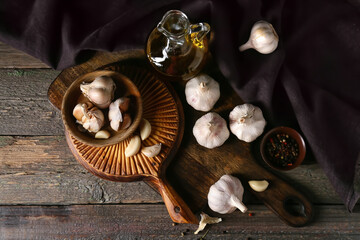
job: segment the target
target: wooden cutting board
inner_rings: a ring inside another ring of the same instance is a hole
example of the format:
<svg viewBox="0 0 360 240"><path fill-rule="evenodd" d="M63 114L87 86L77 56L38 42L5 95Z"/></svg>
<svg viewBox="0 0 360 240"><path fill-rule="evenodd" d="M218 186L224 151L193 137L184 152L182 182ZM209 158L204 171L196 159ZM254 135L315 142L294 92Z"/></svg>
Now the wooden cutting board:
<svg viewBox="0 0 360 240"><path fill-rule="evenodd" d="M170 91L172 86L180 99L184 110L184 130L182 141L174 146L176 154L172 154L167 160L160 177L162 184L165 184L168 195L163 195L164 187L151 178L141 178L161 193L170 215L174 222L198 223L193 215L207 208L207 194L210 187L224 174L230 174L240 178L246 190L245 196L250 193L258 198L282 220L290 226L303 226L310 222L313 216L313 207L306 197L287 183L264 168L258 162L262 160L253 158L259 151L258 144L254 143L250 144L239 140L232 134L223 146L213 149L207 149L197 144L192 132L195 121L205 113L194 110L186 103L184 91L185 82L171 82ZM80 65L63 70L50 86L48 92L48 97L50 101L56 108L60 109L63 96L68 86L80 75L102 68L112 68L126 64L133 63L155 74L148 63L142 50L133 50L115 53L99 52L90 60ZM213 63L210 62L204 71L220 83L221 96L212 111L218 112L226 121L231 110L237 105L243 103L241 99L232 89ZM267 180L270 184L266 191L259 193L252 190L248 185L248 180L262 180ZM79 156L73 151L74 155L78 160ZM69 146L73 148L70 141ZM68 143L69 138L67 133Z"/></svg>

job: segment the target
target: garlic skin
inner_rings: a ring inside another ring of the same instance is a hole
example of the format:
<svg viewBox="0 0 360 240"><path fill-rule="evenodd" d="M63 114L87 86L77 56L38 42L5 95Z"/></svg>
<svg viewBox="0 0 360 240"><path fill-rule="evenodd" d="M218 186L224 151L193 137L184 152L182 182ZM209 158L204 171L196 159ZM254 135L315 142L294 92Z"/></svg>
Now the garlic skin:
<svg viewBox="0 0 360 240"><path fill-rule="evenodd" d="M244 189L239 179L233 176L229 175L223 175L216 183L211 186L208 195L208 204L211 210L218 213L222 214L226 214L234 211L238 208L243 213L247 211L247 207L242 203Z"/></svg>
<svg viewBox="0 0 360 240"><path fill-rule="evenodd" d="M252 48L263 54L268 54L272 52L277 48L278 44L279 38L275 30L271 24L265 21L258 21L253 26L251 31L249 40L244 44L239 47L239 49L241 52L246 50Z"/></svg>
<svg viewBox="0 0 360 240"><path fill-rule="evenodd" d="M245 104L236 106L229 114L230 129L233 134L237 136L238 139L247 142L251 142L255 140L259 136L263 133L266 122L263 116L262 112L260 108L251 104Z"/></svg>
<svg viewBox="0 0 360 240"><path fill-rule="evenodd" d="M123 120L122 111L121 113L120 106L122 99L120 98L110 104L109 107L108 117L110 122L110 125L113 130L118 131L120 126L120 124Z"/></svg>
<svg viewBox="0 0 360 240"><path fill-rule="evenodd" d="M75 107L73 111L73 114L77 121L79 123L87 130L90 132L94 132L95 133L99 131L102 127L104 124L104 116L101 110L94 106L92 107L91 108L92 104L82 103L78 103Z"/></svg>
<svg viewBox="0 0 360 240"><path fill-rule="evenodd" d="M189 105L191 105L195 110L202 111L206 112L211 110L220 97L220 88L218 83L214 79L209 76L205 74L202 74L195 77L188 81L185 87L185 91L186 99Z"/></svg>
<svg viewBox="0 0 360 240"><path fill-rule="evenodd" d="M116 86L114 82L111 77L105 76L101 76L96 78L93 82L89 83L83 83L79 86L83 94L96 106L101 109L105 109L105 108L109 107L110 104L114 97L114 92L116 88Z"/></svg>
<svg viewBox="0 0 360 240"><path fill-rule="evenodd" d="M199 227L198 228L194 233L195 234L197 234L205 228L207 224L213 224L218 223L222 221L222 219L217 217L211 217L205 213L201 212L203 213L200 213L201 219L199 223Z"/></svg>
<svg viewBox="0 0 360 240"><path fill-rule="evenodd" d="M206 114L197 120L193 128L193 134L197 141L200 145L210 149L221 146L225 141L229 138L230 134L229 130L228 130L226 121L218 114L214 112L211 112Z"/></svg>
<svg viewBox="0 0 360 240"><path fill-rule="evenodd" d="M150 146L146 147L142 147L141 152L142 153L146 156L149 157L154 157L158 155L160 153L162 144L160 143Z"/></svg>

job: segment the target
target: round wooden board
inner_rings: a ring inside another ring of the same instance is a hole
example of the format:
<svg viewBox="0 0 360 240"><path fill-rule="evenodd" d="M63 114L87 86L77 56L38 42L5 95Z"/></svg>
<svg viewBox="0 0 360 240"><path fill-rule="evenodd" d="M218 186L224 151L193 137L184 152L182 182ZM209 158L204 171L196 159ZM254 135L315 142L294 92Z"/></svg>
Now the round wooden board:
<svg viewBox="0 0 360 240"><path fill-rule="evenodd" d="M105 179L116 181L132 181L151 176L159 176L161 165L171 155L172 151L176 151L176 147L181 140L183 134L182 107L179 101L175 100L177 97L162 80L157 78L147 70L138 66L118 63L114 63L103 67L103 69L115 71L122 73L131 79L139 89L143 102L143 117L149 121L152 127L151 135L142 142L142 146L150 146L158 143L162 143L161 153L151 159L140 152L132 157L125 157L125 150L130 140L133 135L139 135L138 131L128 138L123 141L116 144L105 147L92 147L77 140L70 135L70 143L76 152L77 160L90 171L96 175Z"/></svg>

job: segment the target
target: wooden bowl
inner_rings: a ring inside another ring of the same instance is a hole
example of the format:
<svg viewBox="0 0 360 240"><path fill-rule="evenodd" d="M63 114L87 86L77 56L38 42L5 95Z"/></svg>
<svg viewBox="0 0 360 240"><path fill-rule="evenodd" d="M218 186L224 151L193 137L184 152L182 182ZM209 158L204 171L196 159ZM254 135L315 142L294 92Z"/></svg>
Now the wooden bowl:
<svg viewBox="0 0 360 240"><path fill-rule="evenodd" d="M119 73L114 71L102 70L91 72L81 76L74 81L67 90L63 98L61 111L62 115L62 119L66 129L68 130L73 137L84 144L96 147L102 147L116 144L128 138L137 128L141 120L143 111L142 100L140 94L135 84L127 77ZM112 135L107 139L97 139L93 136L96 134L82 131L72 113L74 108L80 99L83 98L80 88L80 84L84 82L88 83L93 81L98 76L107 76L112 78L116 85L116 88L113 101L118 98L126 96L130 98L130 104L129 111L132 121L131 125L127 129L116 131L112 130L109 124L108 115L108 109L100 109L103 111L105 118L105 125L101 128L109 131Z"/></svg>
<svg viewBox="0 0 360 240"><path fill-rule="evenodd" d="M306 152L306 148L305 143L301 135L295 130L291 128L282 126L274 128L265 134L265 135L261 141L260 148L261 155L263 159L271 168L284 171L293 169L300 165L304 159ZM274 152L280 153L279 156L289 156L288 160L277 157L272 157L274 154ZM279 150L281 144L283 146L282 150ZM290 148L291 144L295 148ZM278 139L281 139L285 142L282 142ZM289 153L284 155L284 152ZM271 154L270 151L274 151Z"/></svg>

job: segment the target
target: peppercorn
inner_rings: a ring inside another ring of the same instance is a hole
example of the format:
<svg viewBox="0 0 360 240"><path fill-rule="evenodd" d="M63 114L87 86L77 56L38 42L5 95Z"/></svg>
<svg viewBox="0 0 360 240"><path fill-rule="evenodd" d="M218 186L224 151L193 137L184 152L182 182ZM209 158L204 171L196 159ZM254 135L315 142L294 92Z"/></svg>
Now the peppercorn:
<svg viewBox="0 0 360 240"><path fill-rule="evenodd" d="M277 166L280 167L288 167L293 165L297 158L299 154L299 147L295 139L294 139L288 135L283 133L278 133L270 136L269 140L266 144L266 150L268 158Z"/></svg>

